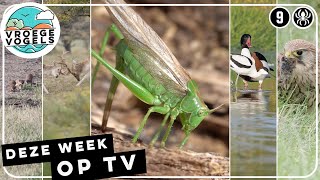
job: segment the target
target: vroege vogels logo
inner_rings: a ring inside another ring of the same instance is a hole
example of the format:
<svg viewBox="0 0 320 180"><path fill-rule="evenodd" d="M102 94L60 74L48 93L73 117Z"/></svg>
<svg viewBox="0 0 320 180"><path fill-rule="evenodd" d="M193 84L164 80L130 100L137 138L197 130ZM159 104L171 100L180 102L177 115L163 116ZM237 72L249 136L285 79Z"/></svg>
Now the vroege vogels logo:
<svg viewBox="0 0 320 180"><path fill-rule="evenodd" d="M23 3L10 6L5 11L3 15L3 19L1 23L1 37L2 41L7 49L12 53L20 57L25 58L37 58L45 55L51 51L54 48L58 41L60 36L60 25L57 17L50 9L45 6L41 4L35 3Z"/></svg>

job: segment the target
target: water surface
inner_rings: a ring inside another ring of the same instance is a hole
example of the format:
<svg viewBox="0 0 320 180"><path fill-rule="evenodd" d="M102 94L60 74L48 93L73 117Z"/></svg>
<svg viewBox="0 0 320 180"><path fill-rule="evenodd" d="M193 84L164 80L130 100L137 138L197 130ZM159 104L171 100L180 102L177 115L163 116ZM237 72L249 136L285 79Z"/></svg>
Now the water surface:
<svg viewBox="0 0 320 180"><path fill-rule="evenodd" d="M276 175L276 100L276 94L274 90L265 90L261 91L255 90L238 90L237 92L233 92L233 101L231 105L231 175L257 175L272 176Z"/></svg>

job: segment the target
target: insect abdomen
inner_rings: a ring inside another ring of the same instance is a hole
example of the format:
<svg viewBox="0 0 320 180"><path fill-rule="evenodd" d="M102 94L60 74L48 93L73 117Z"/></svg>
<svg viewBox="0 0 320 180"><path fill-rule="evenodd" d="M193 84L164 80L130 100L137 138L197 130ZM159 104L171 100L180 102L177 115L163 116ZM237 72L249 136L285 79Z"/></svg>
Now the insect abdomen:
<svg viewBox="0 0 320 180"><path fill-rule="evenodd" d="M153 94L158 96L162 102L166 103L172 107L173 107L181 100L177 98L173 95L173 94L166 90L164 86L151 76L151 75L136 59L128 49L124 54L123 58L127 75L132 79L140 84L148 90Z"/></svg>
<svg viewBox="0 0 320 180"><path fill-rule="evenodd" d="M155 81L152 77L143 67L132 55L126 55L124 58L124 62L126 66L126 72L129 77L134 80L140 84L141 84L152 93L158 95L160 95L164 93L165 91L164 87L160 84Z"/></svg>

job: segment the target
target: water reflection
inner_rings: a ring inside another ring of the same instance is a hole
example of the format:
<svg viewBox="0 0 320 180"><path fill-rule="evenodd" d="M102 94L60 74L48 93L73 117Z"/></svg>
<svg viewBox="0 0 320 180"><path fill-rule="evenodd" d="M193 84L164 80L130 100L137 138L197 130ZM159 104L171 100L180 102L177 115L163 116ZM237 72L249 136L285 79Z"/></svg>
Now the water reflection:
<svg viewBox="0 0 320 180"><path fill-rule="evenodd" d="M234 92L233 97L233 102L231 105L231 171L232 175L276 175L276 103L272 100L275 99L275 91L244 90L242 91Z"/></svg>

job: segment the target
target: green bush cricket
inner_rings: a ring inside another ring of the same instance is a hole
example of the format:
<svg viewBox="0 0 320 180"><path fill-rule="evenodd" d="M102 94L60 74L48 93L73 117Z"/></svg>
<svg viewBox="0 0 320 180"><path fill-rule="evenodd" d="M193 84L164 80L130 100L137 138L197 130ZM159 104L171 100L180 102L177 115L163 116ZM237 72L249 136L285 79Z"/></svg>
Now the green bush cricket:
<svg viewBox="0 0 320 180"><path fill-rule="evenodd" d="M112 19L115 24L108 28L102 43L101 50L99 54L92 49L92 56L96 58L98 62L93 75L93 82L96 74L101 62L113 75L108 93L103 117L102 130L105 131L114 95L120 80L137 98L151 106L141 122L139 128L132 141L137 141L150 114L154 112L165 115L160 127L154 136L150 144L152 146L157 140L168 119L170 119L166 132L161 142L161 146L164 147L175 119L179 116L185 136L180 145L181 149L189 138L190 133L201 123L204 118L217 109L217 108L210 110L200 97L197 85L190 77L155 31L131 8L127 6L108 6L107 10ZM102 58L111 31L121 41L115 46L116 56L116 67L114 68ZM124 1L108 0L109 4L125 3Z"/></svg>

